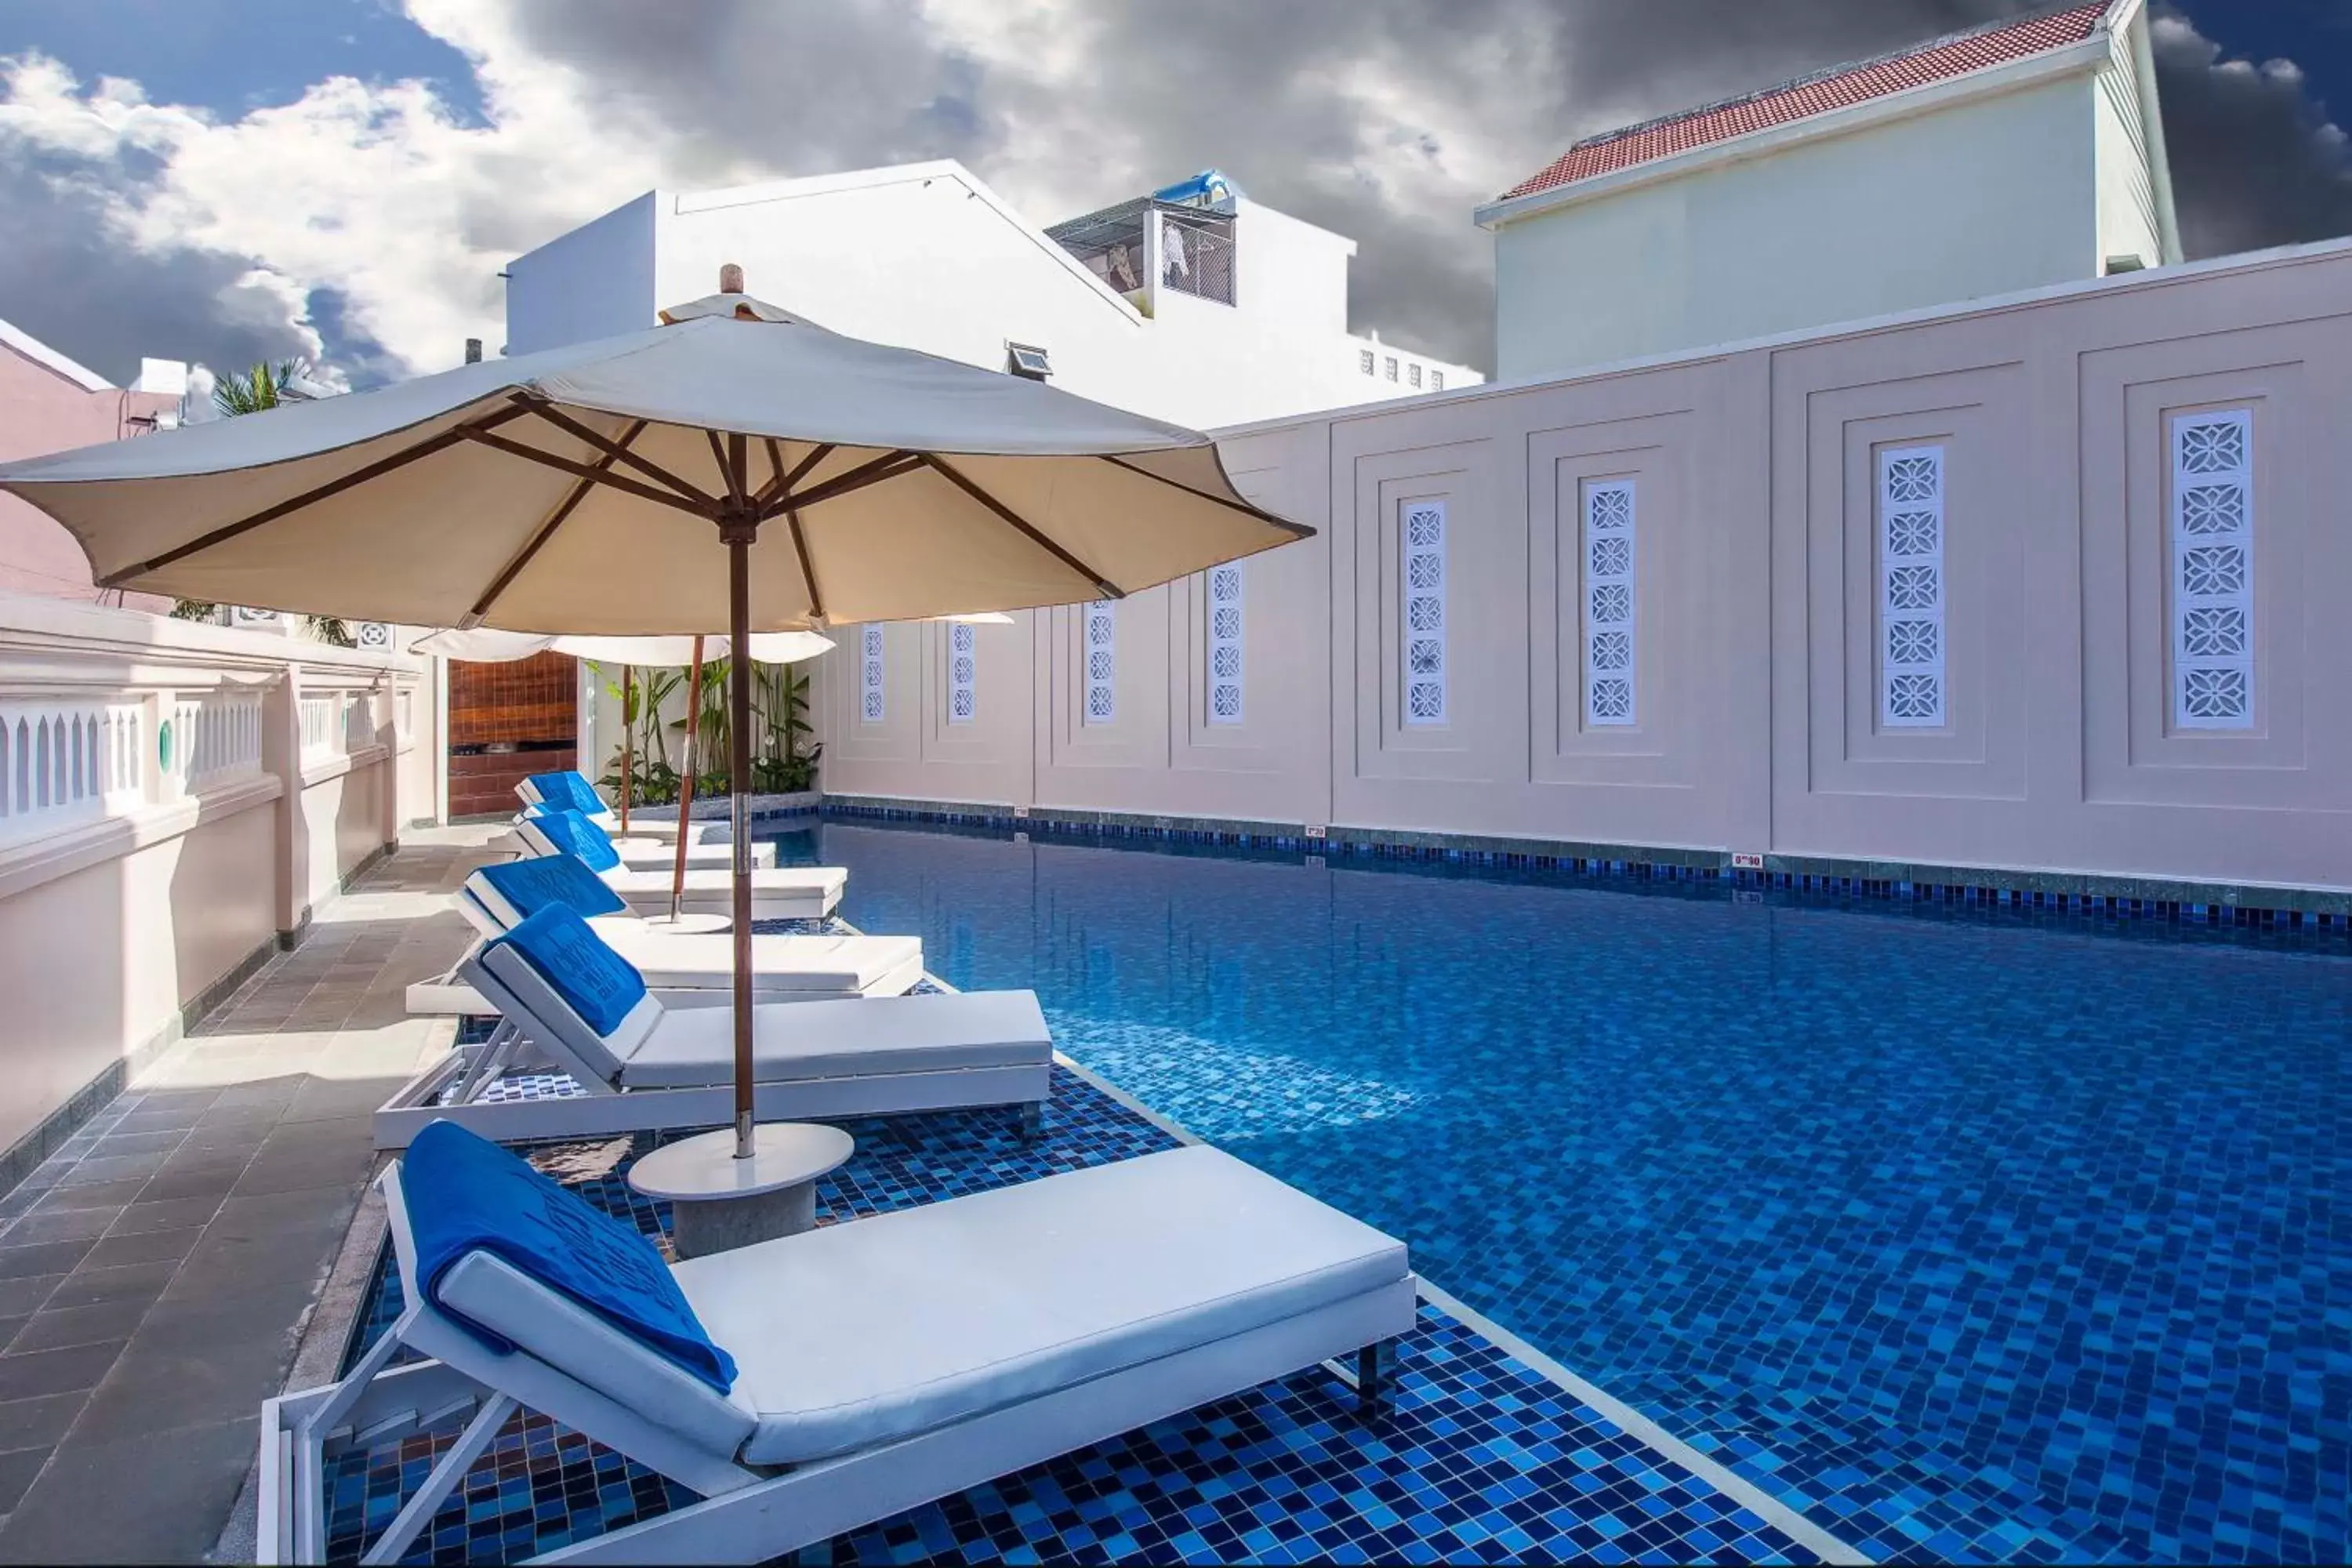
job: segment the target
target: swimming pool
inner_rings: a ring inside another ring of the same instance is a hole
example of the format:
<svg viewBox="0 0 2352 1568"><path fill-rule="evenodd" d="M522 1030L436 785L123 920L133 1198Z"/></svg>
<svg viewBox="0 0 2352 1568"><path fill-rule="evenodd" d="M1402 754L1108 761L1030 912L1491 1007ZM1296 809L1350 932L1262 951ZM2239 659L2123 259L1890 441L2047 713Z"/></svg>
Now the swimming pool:
<svg viewBox="0 0 2352 1568"><path fill-rule="evenodd" d="M1068 1054L1192 1131L1410 1241L1423 1274L1876 1557L2341 1561L2352 1548L2352 1211L2344 1144L2352 1122L2352 950L2340 932L2297 940L2000 912L1814 900L1623 880L1513 878L1428 867L1161 850L831 821L788 849L851 868L845 914L866 930L920 933L931 969L959 986L1033 986Z"/></svg>

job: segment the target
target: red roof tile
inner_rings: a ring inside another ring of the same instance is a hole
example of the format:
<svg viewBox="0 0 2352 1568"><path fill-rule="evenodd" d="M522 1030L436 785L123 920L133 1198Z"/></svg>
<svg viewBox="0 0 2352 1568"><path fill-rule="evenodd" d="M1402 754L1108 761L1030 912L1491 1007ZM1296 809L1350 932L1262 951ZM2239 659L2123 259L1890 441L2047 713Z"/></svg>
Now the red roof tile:
<svg viewBox="0 0 2352 1568"><path fill-rule="evenodd" d="M1579 142L1546 169L1505 193L1500 201L1527 195L1892 94L2082 42L2095 33L2111 0L2097 1L1945 37L1873 60L1843 65L1727 102L1697 108Z"/></svg>

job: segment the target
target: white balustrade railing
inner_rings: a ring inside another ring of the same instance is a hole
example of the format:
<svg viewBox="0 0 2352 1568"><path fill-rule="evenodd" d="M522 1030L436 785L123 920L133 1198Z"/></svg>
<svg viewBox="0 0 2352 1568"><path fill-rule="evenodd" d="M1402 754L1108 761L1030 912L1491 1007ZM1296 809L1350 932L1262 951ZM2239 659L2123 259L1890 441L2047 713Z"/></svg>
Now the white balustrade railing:
<svg viewBox="0 0 2352 1568"><path fill-rule="evenodd" d="M373 694L364 689L308 694L299 700L299 717L302 755L310 760L347 755L376 742Z"/></svg>
<svg viewBox="0 0 2352 1568"><path fill-rule="evenodd" d="M262 765L263 718L262 696L259 692L226 689L200 698L183 699L176 703L167 766L185 790L260 773Z"/></svg>
<svg viewBox="0 0 2352 1568"><path fill-rule="evenodd" d="M98 818L144 795L143 706L138 701L101 697L54 698L0 696L0 837L12 838Z"/></svg>

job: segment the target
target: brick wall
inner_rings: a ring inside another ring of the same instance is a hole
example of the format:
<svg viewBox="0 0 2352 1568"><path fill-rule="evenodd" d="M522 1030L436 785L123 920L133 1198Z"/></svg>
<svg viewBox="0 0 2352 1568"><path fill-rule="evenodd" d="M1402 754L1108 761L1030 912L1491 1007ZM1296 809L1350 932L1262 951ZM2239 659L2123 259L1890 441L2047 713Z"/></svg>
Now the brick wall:
<svg viewBox="0 0 2352 1568"><path fill-rule="evenodd" d="M576 660L570 656L549 653L506 663L449 663L449 812L453 818L512 811L517 804L512 786L527 774L576 766Z"/></svg>

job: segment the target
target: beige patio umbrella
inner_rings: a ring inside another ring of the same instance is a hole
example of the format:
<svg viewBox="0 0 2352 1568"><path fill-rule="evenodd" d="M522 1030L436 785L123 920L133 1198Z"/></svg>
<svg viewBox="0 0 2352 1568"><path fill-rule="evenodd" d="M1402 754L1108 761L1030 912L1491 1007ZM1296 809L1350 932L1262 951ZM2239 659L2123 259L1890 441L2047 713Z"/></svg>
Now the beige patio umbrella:
<svg viewBox="0 0 2352 1568"><path fill-rule="evenodd" d="M1311 533L1250 503L1232 485L1210 437L994 372L832 333L745 296L731 268L718 294L664 313L664 326L606 340L467 366L412 382L0 467L0 486L56 517L85 548L101 586L410 625L618 635L801 629L838 622L912 619L1116 597ZM739 1153L752 1149L750 838L741 786L749 775L750 662L735 661L732 682L736 1114Z"/></svg>

